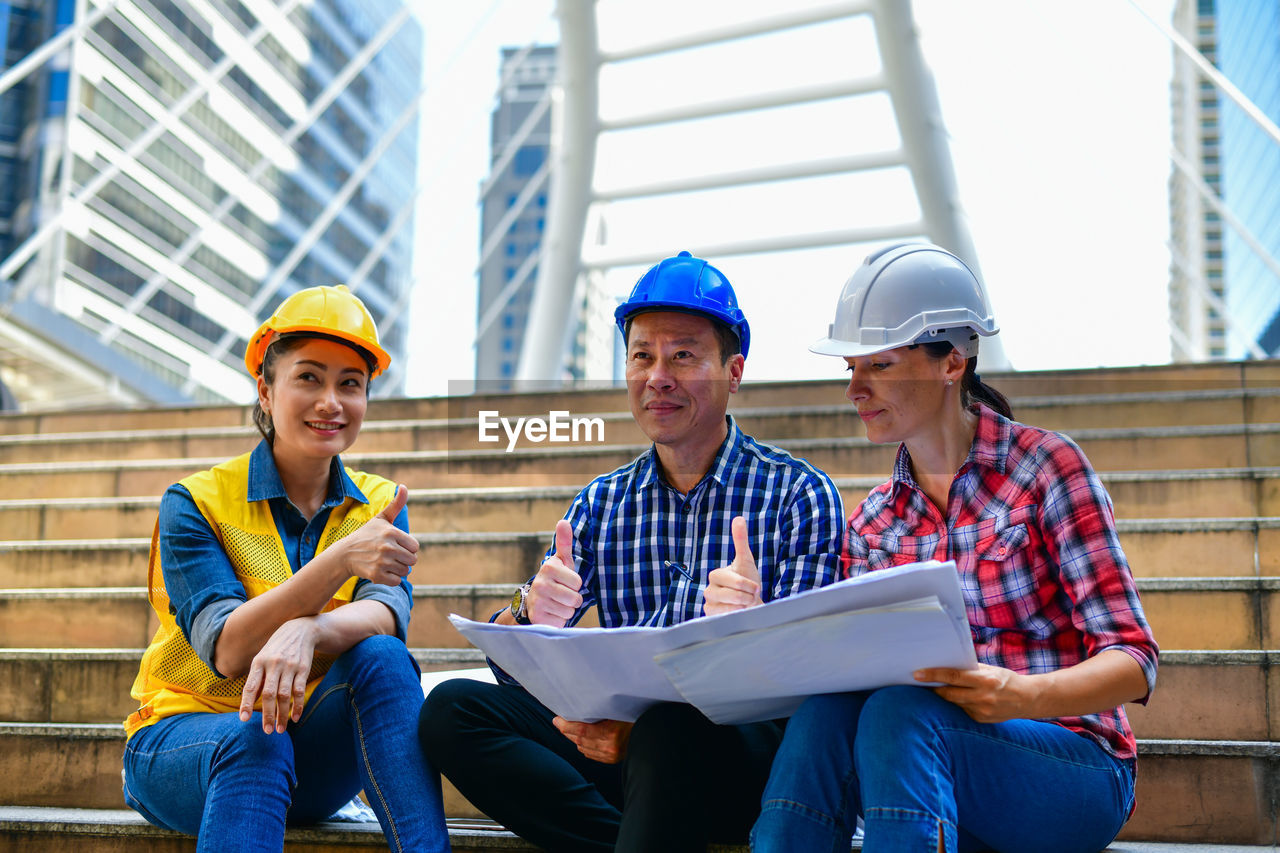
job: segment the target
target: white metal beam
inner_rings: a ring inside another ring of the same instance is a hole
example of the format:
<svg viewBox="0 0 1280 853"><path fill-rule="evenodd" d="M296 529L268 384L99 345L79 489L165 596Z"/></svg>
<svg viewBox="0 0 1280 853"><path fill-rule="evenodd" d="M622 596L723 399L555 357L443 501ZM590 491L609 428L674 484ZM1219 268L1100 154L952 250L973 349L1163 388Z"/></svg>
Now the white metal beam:
<svg viewBox="0 0 1280 853"><path fill-rule="evenodd" d="M571 308L576 280L581 270L581 250L587 214L590 206L598 132L598 50L594 0L557 0L556 10L561 26L559 85L553 105L551 158L553 167L542 253L517 375L517 380L557 381L564 361L564 343L573 315Z"/></svg>
<svg viewBox="0 0 1280 853"><path fill-rule="evenodd" d="M884 90L887 82L882 75L874 75L862 79L842 80L761 93L754 93L733 98L725 98L699 104L683 105L638 115L599 121L600 131L612 131L650 126L759 110L868 94Z"/></svg>
<svg viewBox="0 0 1280 853"><path fill-rule="evenodd" d="M902 150L868 153L818 159L796 163L777 164L729 172L724 172L595 191L592 197L598 201L612 201L730 187L745 186L778 181L882 169L907 165Z"/></svg>
<svg viewBox="0 0 1280 853"><path fill-rule="evenodd" d="M875 241L919 237L925 233L925 222L908 222L891 225L862 228L841 229L701 244L692 243L688 250L700 257L721 257L855 244ZM658 248L625 252L614 252L584 255L583 266L588 269L606 269L616 267L651 264L670 254Z"/></svg>
<svg viewBox="0 0 1280 853"><path fill-rule="evenodd" d="M601 53L600 58L603 63L614 63L751 37L849 17L870 11L867 0L855 0L825 6L786 12L702 31L674 36L664 40L627 49Z"/></svg>

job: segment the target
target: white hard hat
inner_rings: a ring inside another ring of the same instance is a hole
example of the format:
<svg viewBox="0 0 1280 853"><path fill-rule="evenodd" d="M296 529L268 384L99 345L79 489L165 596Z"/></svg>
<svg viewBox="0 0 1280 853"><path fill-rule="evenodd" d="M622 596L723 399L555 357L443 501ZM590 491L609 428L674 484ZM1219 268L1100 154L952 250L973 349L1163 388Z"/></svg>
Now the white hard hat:
<svg viewBox="0 0 1280 853"><path fill-rule="evenodd" d="M845 357L864 356L911 344L949 341L966 359L978 353L978 335L991 336L999 331L983 288L967 265L948 251L932 244L915 243L891 245L870 255L845 284L827 337L809 347L813 353Z"/></svg>

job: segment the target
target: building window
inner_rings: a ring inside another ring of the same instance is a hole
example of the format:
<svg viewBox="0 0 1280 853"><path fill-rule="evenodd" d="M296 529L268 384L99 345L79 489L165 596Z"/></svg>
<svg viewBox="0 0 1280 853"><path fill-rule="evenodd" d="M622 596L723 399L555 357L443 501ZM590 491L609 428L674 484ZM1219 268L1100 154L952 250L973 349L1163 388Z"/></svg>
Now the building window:
<svg viewBox="0 0 1280 853"><path fill-rule="evenodd" d="M541 147L527 146L520 148L516 153L514 160L514 172L517 177L527 177L536 173L544 163L546 155L545 149Z"/></svg>

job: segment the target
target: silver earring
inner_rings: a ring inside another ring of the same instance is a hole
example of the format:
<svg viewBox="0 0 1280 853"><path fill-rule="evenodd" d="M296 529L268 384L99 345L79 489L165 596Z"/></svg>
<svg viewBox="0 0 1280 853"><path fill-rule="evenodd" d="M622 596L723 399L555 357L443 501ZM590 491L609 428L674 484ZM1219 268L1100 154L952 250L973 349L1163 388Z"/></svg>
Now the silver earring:
<svg viewBox="0 0 1280 853"><path fill-rule="evenodd" d="M946 381L946 385L950 387L951 386L953 385L953 380L949 379L947 380Z"/></svg>

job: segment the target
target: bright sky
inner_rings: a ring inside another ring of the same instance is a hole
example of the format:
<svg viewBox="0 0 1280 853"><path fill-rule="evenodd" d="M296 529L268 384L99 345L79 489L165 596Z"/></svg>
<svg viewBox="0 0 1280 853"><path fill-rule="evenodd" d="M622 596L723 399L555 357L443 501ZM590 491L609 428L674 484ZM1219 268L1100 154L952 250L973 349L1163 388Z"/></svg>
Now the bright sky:
<svg viewBox="0 0 1280 853"><path fill-rule="evenodd" d="M1168 360L1167 280L1170 46L1130 2L1119 0L914 0L924 53L936 79L962 200L1010 362L1025 369L1156 363ZM488 173L490 113L498 80L500 47L558 41L551 0L496 0L490 4L419 3L426 36L428 98L424 115L423 208L418 217L419 282L412 326L416 343L405 389L411 394L444 394L473 377L479 185ZM884 148L895 143L887 99L871 97L603 136L597 155L598 187ZM837 177L612 205L606 215L613 248L690 245L746 237L904 221L917 215L906 172ZM609 67L601 81L601 113L609 116L867 73L878 65L868 22L854 20ZM754 333L747 379L832 377L840 369L834 360L807 353L808 343L825 333L843 282L867 253L866 246L711 259L733 282ZM754 0L598 0L600 39L603 49L646 43L682 31L764 16L797 4ZM624 296L642 268L611 274L606 287ZM1174 0L1136 0L1153 18L1168 20Z"/></svg>

